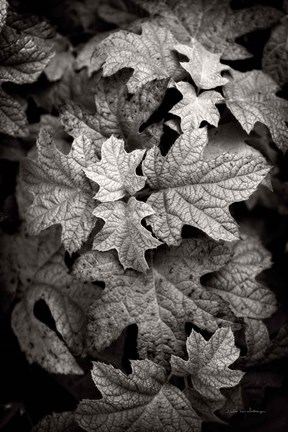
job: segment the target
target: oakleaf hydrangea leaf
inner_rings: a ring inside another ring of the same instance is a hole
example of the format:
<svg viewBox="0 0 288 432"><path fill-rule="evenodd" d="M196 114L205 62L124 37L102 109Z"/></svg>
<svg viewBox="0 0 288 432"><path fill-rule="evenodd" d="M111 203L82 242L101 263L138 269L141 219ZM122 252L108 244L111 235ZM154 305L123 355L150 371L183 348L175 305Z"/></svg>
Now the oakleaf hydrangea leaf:
<svg viewBox="0 0 288 432"><path fill-rule="evenodd" d="M0 87L3 83L10 82L17 84L33 83L39 76L54 54L52 45L48 39L50 35L46 25L39 24L36 26L33 20L21 19L15 14L9 11L7 16L7 5L6 1L1 1L1 15L0 50ZM13 136L24 136L28 135L28 125L25 112L26 107L26 103L18 98L14 98L1 88L0 91L0 132L9 134ZM37 34L34 33L37 26ZM4 24L5 16L7 22Z"/></svg>
<svg viewBox="0 0 288 432"><path fill-rule="evenodd" d="M87 177L99 185L99 189L94 198L101 202L108 202L117 200L122 198L126 195L133 195L145 186L145 177L136 174L136 169L141 162L144 155L145 150L135 150L130 153L127 153L124 148L124 141L112 136L102 145L101 154L101 161L95 163L84 170Z"/></svg>
<svg viewBox="0 0 288 432"><path fill-rule="evenodd" d="M95 163L98 159L95 148L90 140L83 135L74 140L70 153L66 156L58 150L48 131L42 130L37 141L38 155L38 160L25 159L22 169L22 178L25 185L34 196L34 201L27 213L27 217L30 233L37 234L42 230L54 224L62 224L62 240L66 249L71 253L79 249L88 237L95 224L95 219L92 214L94 208L93 195L93 189L83 170L90 164Z"/></svg>
<svg viewBox="0 0 288 432"><path fill-rule="evenodd" d="M127 203L121 201L104 203L97 206L93 214L105 221L105 225L95 237L93 245L93 249L100 251L107 251L112 249L116 249L118 253L120 261L124 268L130 267L142 272L149 268L145 259L145 250L152 249L157 247L162 244L141 224L141 220L154 213L149 205L143 202L138 201L132 196Z"/></svg>
<svg viewBox="0 0 288 432"><path fill-rule="evenodd" d="M137 89L146 83L155 79L170 78L177 80L184 76L183 70L180 66L173 48L177 41L170 31L155 24L146 22L142 27L142 33L139 35L125 31L121 31L114 33L109 36L97 46L93 56L100 56L107 55L103 65L103 76L109 76L124 68L132 68L134 72L127 84L128 89L130 93L134 93Z"/></svg>
<svg viewBox="0 0 288 432"><path fill-rule="evenodd" d="M204 46L195 39L191 39L189 46L179 44L174 46L175 50L189 59L188 61L180 62L181 65L189 74L198 88L203 89L211 89L216 87L225 85L229 79L222 77L221 73L230 69L230 67L220 63L221 53L217 54L210 52L204 48Z"/></svg>
<svg viewBox="0 0 288 432"><path fill-rule="evenodd" d="M82 370L77 363L74 356L81 356L85 354L86 311L92 300L99 296L99 289L91 284L85 285L68 274L62 251L58 251L36 272L21 299L16 305L12 314L12 328L18 339L21 348L25 353L29 363L37 363L51 373L70 374L83 374ZM47 305L54 320L57 332L55 332L35 316L35 306L43 301Z"/></svg>
<svg viewBox="0 0 288 432"><path fill-rule="evenodd" d="M229 303L234 313L239 317L243 317L261 319L269 317L276 310L276 298L271 290L255 280L255 277L263 270L271 267L271 258L269 252L264 248L259 240L253 236L249 237L243 235L244 239L239 241L234 244L234 253L232 257L223 268L203 281L205 285L214 292L218 294Z"/></svg>
<svg viewBox="0 0 288 432"><path fill-rule="evenodd" d="M1 306L1 312L10 306L11 303L17 294L24 292L39 269L45 265L50 259L60 248L60 231L56 227L52 227L42 232L37 236L29 236L24 225L17 234L12 235L5 233L1 233L0 244L0 258Z"/></svg>
<svg viewBox="0 0 288 432"><path fill-rule="evenodd" d="M272 29L271 35L264 49L262 63L263 71L270 75L280 86L284 85L288 80L288 66L287 68L288 60L288 23L286 18L277 26Z"/></svg>
<svg viewBox="0 0 288 432"><path fill-rule="evenodd" d="M98 156L102 155L101 154L101 148L103 143L106 139L99 130L98 125L98 120L96 115L91 114L83 107L73 103L69 103L62 107L60 118L66 132L73 137L76 138L83 136L83 135L93 141L93 145L95 146L95 151Z"/></svg>
<svg viewBox="0 0 288 432"><path fill-rule="evenodd" d="M130 74L124 73L122 77L117 74L102 80L97 84L94 91L95 95L96 113L92 115L79 106L70 104L66 105L61 114L61 120L67 132L73 136L76 137L83 133L95 141L100 156L101 147L104 141L112 135L119 137L125 138L126 149L131 150L138 148L148 148L159 144L159 142L155 142L153 132L150 126L139 132L140 126L147 121L163 100L167 85L167 79L159 80L154 80L145 84L131 96L128 92L125 84Z"/></svg>
<svg viewBox="0 0 288 432"><path fill-rule="evenodd" d="M265 357L266 351L270 343L269 333L267 328L263 321L255 319L245 318L245 325L246 323L245 332L245 337L247 348L247 354L244 360L244 364L250 366L256 364Z"/></svg>
<svg viewBox="0 0 288 432"><path fill-rule="evenodd" d="M226 152L214 158L208 158L203 155L208 142L206 128L196 129L191 129L189 122L190 118L186 116L181 119L181 125L183 132L164 158L157 147L149 150L143 163L143 172L146 176L149 185L154 191L146 201L156 213L145 220L151 225L156 236L170 245L176 245L181 239L181 230L185 224L193 226L203 231L216 240L222 239L228 241L235 240L238 236L237 226L230 214L228 206L234 202L245 200L254 192L258 185L268 173L269 167L262 156L248 155Z"/></svg>
<svg viewBox="0 0 288 432"><path fill-rule="evenodd" d="M146 7L147 10L156 15L157 20L164 26L171 28L172 33L181 41L187 42L190 37L194 38L208 50L215 53L221 52L224 59L234 60L243 59L251 56L247 50L242 46L235 42L237 38L258 29L267 28L278 21L282 14L279 10L270 7L254 6L248 8L235 10L231 9L229 0L168 0L165 2L153 2L149 9ZM150 3L146 1L145 6Z"/></svg>
<svg viewBox="0 0 288 432"><path fill-rule="evenodd" d="M225 404L225 396L220 392L221 388L227 388L236 386L240 381L244 375L242 371L230 369L230 366L239 358L240 350L235 345L234 336L231 328L219 328L207 342L201 334L193 330L187 341L187 346L188 360L184 360L173 355L171 358L172 373L179 376L190 377L192 386L191 393L188 389L192 406L193 406L193 398L190 397L196 393L206 400L207 405L211 405L212 411L219 408Z"/></svg>
<svg viewBox="0 0 288 432"><path fill-rule="evenodd" d="M114 366L93 362L92 377L95 384L102 394L102 400L85 400L81 401L76 412L76 420L83 429L89 432L97 431L102 432L109 430L116 432L120 431L135 432L139 431L144 432L192 432L200 432L201 421L182 392L176 387L168 383L165 369L149 360L137 361L131 360L132 373L128 376L119 370L112 368Z"/></svg>
<svg viewBox="0 0 288 432"><path fill-rule="evenodd" d="M1 0L0 7L0 31L5 24L7 15L8 5L8 4L6 0Z"/></svg>
<svg viewBox="0 0 288 432"><path fill-rule="evenodd" d="M287 145L288 134L288 130L285 122L288 121L288 102L274 94L279 90L278 86L271 77L258 70L254 70L243 73L236 71L230 71L233 77L223 90L226 101L228 107L246 132L250 133L254 127L256 122L260 122L264 124L268 127L275 142L281 149L285 149Z"/></svg>
<svg viewBox="0 0 288 432"><path fill-rule="evenodd" d="M185 117L192 128L199 128L202 121L206 121L212 125L217 126L220 118L220 114L215 105L218 103L223 101L221 94L215 91L206 91L197 96L194 87L190 84L186 82L180 82L174 85L181 92L183 99L174 106L169 112L176 115L181 118Z"/></svg>
<svg viewBox="0 0 288 432"><path fill-rule="evenodd" d="M184 353L186 337L185 325L188 321L202 329L214 332L219 326L233 325L235 318L223 300L218 296L204 289L200 282L201 276L223 266L230 256L230 250L222 244L210 240L192 239L183 241L179 247L157 249L153 255L153 261L149 262L150 270L144 274L129 270L124 271L115 256L110 253L91 252L81 256L74 265L73 274L88 282L99 281L105 282L105 288L100 299L94 302L91 306L87 331L89 352L101 351L119 337L124 328L132 324L138 324L138 350L140 358L149 358L167 367L170 355Z"/></svg>
<svg viewBox="0 0 288 432"><path fill-rule="evenodd" d="M39 422L35 428L35 432L79 432L83 431L77 424L74 418L73 412L64 412L62 413L54 413L47 416Z"/></svg>

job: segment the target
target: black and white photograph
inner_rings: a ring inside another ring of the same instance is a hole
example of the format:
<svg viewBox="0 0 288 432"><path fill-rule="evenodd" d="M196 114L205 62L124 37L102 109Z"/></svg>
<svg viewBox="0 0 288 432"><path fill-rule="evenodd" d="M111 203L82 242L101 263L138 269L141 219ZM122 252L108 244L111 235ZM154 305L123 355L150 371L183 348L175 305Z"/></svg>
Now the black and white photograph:
<svg viewBox="0 0 288 432"><path fill-rule="evenodd" d="M0 0L0 432L288 432L288 0Z"/></svg>

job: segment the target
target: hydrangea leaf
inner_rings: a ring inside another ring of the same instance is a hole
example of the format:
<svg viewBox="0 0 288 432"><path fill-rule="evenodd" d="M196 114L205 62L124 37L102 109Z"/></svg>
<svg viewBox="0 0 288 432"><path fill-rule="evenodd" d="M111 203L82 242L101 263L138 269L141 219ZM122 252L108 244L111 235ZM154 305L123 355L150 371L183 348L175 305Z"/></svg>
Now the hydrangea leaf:
<svg viewBox="0 0 288 432"><path fill-rule="evenodd" d="M38 23L37 30L38 28L37 36L35 33L35 22L31 19L24 19L21 21L17 15L11 12L7 12L7 2L1 2L1 12L7 23L1 22L2 28L0 35L0 85L7 82L11 82L15 84L23 84L35 82L54 54L52 44L47 40L50 35L45 23L42 25ZM28 135L28 125L25 112L26 106L25 101L13 97L7 93L2 88L0 91L0 132L9 134L13 136L24 136Z"/></svg>
<svg viewBox="0 0 288 432"><path fill-rule="evenodd" d="M234 255L223 268L213 275L212 275L203 282L209 289L218 294L229 303L234 313L239 317L261 319L269 317L276 310L276 300L275 296L271 290L255 280L255 277L263 270L271 267L271 257L269 253L255 236L244 236L242 240L234 243Z"/></svg>
<svg viewBox="0 0 288 432"><path fill-rule="evenodd" d="M76 139L84 135L86 137L92 141L95 147L95 151L98 156L102 155L101 154L101 148L103 143L106 139L101 133L98 129L98 123L97 116L91 113L83 107L76 104L70 103L65 105L61 110L61 114L60 116L61 122L64 127L65 131Z"/></svg>
<svg viewBox="0 0 288 432"><path fill-rule="evenodd" d="M171 354L184 354L186 336L185 325L188 321L202 329L212 332L220 326L235 325L235 318L225 302L218 296L206 291L200 283L201 276L223 266L230 256L230 250L223 244L204 239L183 240L179 247L157 249L153 255L153 259L150 263L150 270L144 274L129 270L124 271L114 254L108 253L91 252L81 256L74 265L73 274L88 282L99 281L105 282L105 289L100 299L91 304L87 333L88 337L89 352L101 351L119 337L124 328L132 324L138 324L138 350L140 358L149 358L167 367Z"/></svg>
<svg viewBox="0 0 288 432"><path fill-rule="evenodd" d="M288 80L288 66L287 68L288 60L288 23L287 18L277 26L272 29L271 35L264 49L262 63L263 71L270 75L280 86L284 85Z"/></svg>
<svg viewBox="0 0 288 432"><path fill-rule="evenodd" d="M101 202L106 202L115 201L122 198L126 195L133 195L145 186L145 177L136 174L136 169L142 161L145 150L135 150L130 153L127 153L124 148L124 141L112 136L102 145L101 154L101 161L95 163L84 170L87 177L99 185L99 189L94 198Z"/></svg>
<svg viewBox="0 0 288 432"><path fill-rule="evenodd" d="M69 274L65 265L62 251L58 251L35 273L29 285L26 289L21 299L16 305L12 314L12 328L18 339L21 348L25 353L29 363L37 363L50 372L64 374L83 374L82 370L77 363L74 356L80 356L85 354L86 311L91 302L99 296L99 289L92 284L86 285L75 279ZM54 331L35 316L35 305L40 302L45 302L55 322L56 330Z"/></svg>
<svg viewBox="0 0 288 432"><path fill-rule="evenodd" d="M267 28L276 23L282 15L280 11L271 7L255 6L243 9L231 10L229 0L194 0L190 1L184 0L168 0L165 2L154 3L145 2L143 6L164 26L166 25L180 41L187 42L190 37L195 38L199 42L208 50L215 53L221 52L224 59L234 60L243 59L251 56L245 48L235 42L237 38L258 29Z"/></svg>
<svg viewBox="0 0 288 432"><path fill-rule="evenodd" d="M288 326L287 321L280 329L275 338L272 339L262 359L261 363L265 363L277 360L278 359L287 356L288 352ZM258 362L259 364L259 359Z"/></svg>
<svg viewBox="0 0 288 432"><path fill-rule="evenodd" d="M104 203L97 206L93 214L105 221L105 225L95 237L93 245L93 249L100 251L107 251L112 249L116 249L118 253L120 261L124 268L130 267L140 271L146 271L148 267L145 257L146 250L158 247L161 243L141 224L141 220L154 212L149 205L143 202L138 201L132 196L127 203L121 201Z"/></svg>
<svg viewBox="0 0 288 432"><path fill-rule="evenodd" d="M195 39L191 39L189 45L178 44L174 46L175 50L189 59L186 61L180 62L181 65L189 74L198 88L203 89L211 89L216 87L225 85L229 80L221 75L221 73L230 69L230 67L220 63L221 52L218 54L210 52L204 48L204 46Z"/></svg>
<svg viewBox="0 0 288 432"><path fill-rule="evenodd" d="M0 32L5 24L7 15L8 5L7 1L6 0L2 0L0 6Z"/></svg>
<svg viewBox="0 0 288 432"><path fill-rule="evenodd" d="M69 104L62 111L61 120L67 132L75 137L82 133L95 140L100 151L101 146L105 140L113 134L118 137L125 138L126 144L126 149L132 150L136 148L148 148L153 146L155 142L152 127L145 128L143 132L139 132L140 126L147 121L163 100L167 85L167 79L152 81L144 85L131 97L125 85L130 74L125 73L120 76L118 75L100 80L95 89L96 114L91 114L87 112L81 107ZM156 140L157 146L160 142Z"/></svg>
<svg viewBox="0 0 288 432"><path fill-rule="evenodd" d="M112 430L116 432L125 430L131 432L141 431L146 432L164 432L168 431L175 432L200 432L201 426L201 421L182 392L176 387L168 383L165 369L149 360L137 361L131 360L132 373L128 376L119 370L112 368L114 366L93 362L92 377L95 384L102 394L102 400L85 400L81 401L76 412L76 419L79 425L88 432Z"/></svg>
<svg viewBox="0 0 288 432"><path fill-rule="evenodd" d="M230 369L230 366L239 358L240 350L235 345L234 336L231 328L219 328L208 341L199 333L192 330L191 334L187 339L187 346L188 360L184 360L173 355L171 358L172 373L178 376L190 377L191 383L191 390L188 386L189 397L193 407L193 400L198 393L200 399L204 399L209 408L210 405L211 413L225 404L225 397L221 392L221 388L227 388L237 386L244 375L242 371Z"/></svg>
<svg viewBox="0 0 288 432"><path fill-rule="evenodd" d="M26 227L22 226L19 232L12 237L9 233L1 233L0 246L0 267L1 295L1 311L7 309L11 304L17 294L24 292L29 285L34 276L38 271L60 248L60 231L54 227L40 233L40 235L31 237L27 234Z"/></svg>
<svg viewBox="0 0 288 432"><path fill-rule="evenodd" d="M244 364L250 366L257 363L265 357L266 351L270 343L270 340L268 330L266 326L262 320L255 319L245 318L245 322L246 326L245 331L245 336L247 348L247 354L244 360Z"/></svg>
<svg viewBox="0 0 288 432"><path fill-rule="evenodd" d="M93 56L102 56L106 53L106 59L103 65L103 76L109 76L124 68L132 68L134 72L126 84L130 93L134 93L144 84L155 79L171 78L177 80L184 76L183 70L179 64L175 53L172 48L177 42L170 31L155 24L146 22L142 27L142 33L139 35L125 31L121 31L114 33L109 36L97 46Z"/></svg>
<svg viewBox="0 0 288 432"><path fill-rule="evenodd" d="M288 133L288 129L285 122L288 121L288 102L274 94L279 90L278 86L273 79L261 71L254 70L243 73L236 71L231 71L232 77L229 83L225 86L223 90L226 101L228 107L246 132L250 133L255 126L256 122L260 122L266 125L269 129L273 139L281 149L285 149L287 145Z"/></svg>
<svg viewBox="0 0 288 432"><path fill-rule="evenodd" d="M192 128L199 128L202 121L206 121L212 125L217 126L220 118L220 114L215 105L223 101L221 94L215 91L206 91L197 96L194 87L190 84L186 82L180 82L174 85L179 90L183 97L183 99L174 106L170 111L171 113L180 117L180 118L185 117Z"/></svg>
<svg viewBox="0 0 288 432"><path fill-rule="evenodd" d="M179 42L187 43L192 36L196 39L210 51L215 52L222 52L225 59L234 60L243 59L252 55L242 46L235 42L237 38L258 29L267 28L276 23L282 15L280 11L271 7L255 6L243 9L231 10L229 0L194 0L190 1L186 0L170 0L155 2L147 0L128 0L119 2L113 2L111 13L102 15L104 19L123 28L131 28L131 21L133 15L128 21L127 7L140 18L133 23L132 29L137 31L145 18L145 12L149 14L151 19L159 25L170 29Z"/></svg>
<svg viewBox="0 0 288 432"><path fill-rule="evenodd" d="M27 107L27 101L23 100L10 95L4 91L0 87L0 132L8 134L12 136L28 136L28 128L26 115L25 111Z"/></svg>
<svg viewBox="0 0 288 432"><path fill-rule="evenodd" d="M62 240L66 249L71 253L80 248L83 243L88 237L95 224L95 219L92 213L94 208L93 189L83 170L92 163L98 160L93 142L84 136L79 137L74 140L70 153L66 156L58 150L48 131L42 130L37 141L38 157L36 161L29 159L25 160L22 167L22 178L25 185L34 196L34 201L26 214L31 234L38 234L41 230L58 223L62 225Z"/></svg>
<svg viewBox="0 0 288 432"><path fill-rule="evenodd" d="M208 141L206 128L196 129L191 129L186 117L181 118L181 125L183 132L164 158L157 147L149 150L143 163L143 172L146 176L149 185L154 191L146 201L156 213L145 220L151 225L156 236L170 245L176 245L181 239L181 230L185 224L193 226L203 231L216 240L222 239L228 241L235 240L238 236L238 228L230 214L228 206L234 202L245 200L254 192L258 185L268 173L269 167L262 156L244 155L231 152L226 152L214 158L208 158L203 155Z"/></svg>
<svg viewBox="0 0 288 432"><path fill-rule="evenodd" d="M77 424L74 418L73 412L64 412L62 413L54 413L47 416L38 423L35 428L35 432L79 432L83 431Z"/></svg>

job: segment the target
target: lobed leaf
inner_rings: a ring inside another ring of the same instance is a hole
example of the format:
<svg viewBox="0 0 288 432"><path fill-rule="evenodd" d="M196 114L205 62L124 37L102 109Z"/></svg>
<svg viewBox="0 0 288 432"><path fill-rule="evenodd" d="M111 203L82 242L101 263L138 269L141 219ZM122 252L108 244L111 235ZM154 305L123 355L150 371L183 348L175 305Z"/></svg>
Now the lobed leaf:
<svg viewBox="0 0 288 432"><path fill-rule="evenodd" d="M49 133L42 129L37 142L38 157L36 161L29 159L25 160L22 167L22 179L25 185L34 196L34 201L27 213L27 219L30 233L35 235L44 229L55 224L62 224L62 240L66 249L71 253L79 249L87 239L95 224L95 219L92 213L94 208L93 197L94 190L85 175L83 169L97 161L96 146L94 147L93 142L83 135L75 139L69 154L65 155L58 150Z"/></svg>
<svg viewBox="0 0 288 432"><path fill-rule="evenodd" d="M238 229L229 212L229 204L247 199L254 191L268 173L269 168L263 157L259 155L230 152L225 152L213 158L209 158L204 154L208 141L206 128L190 129L190 116L185 115L181 120L181 125L183 132L164 158L157 147L149 150L143 163L143 172L147 179L148 185L154 190L146 202L153 208L155 213L145 220L151 225L155 235L169 245L178 244L181 240L181 231L184 225L191 225L203 231L214 239L230 241L238 238Z"/></svg>
<svg viewBox="0 0 288 432"><path fill-rule="evenodd" d="M100 363L93 363L92 377L95 384L102 393L102 400L87 400L81 401L76 412L76 419L79 425L88 432L96 430L100 432L108 430L134 432L140 431L163 432L188 432L193 431L200 432L201 421L182 392L176 387L168 383L165 371L162 367L149 360L137 361L131 361L132 373L128 376L111 366Z"/></svg>
<svg viewBox="0 0 288 432"><path fill-rule="evenodd" d="M80 257L75 264L73 271L76 276L87 281L105 281L105 288L100 299L92 304L89 315L88 332L88 342L90 352L99 351L110 345L120 335L124 328L132 324L138 324L138 350L140 358L149 358L169 368L169 355L183 353L186 338L185 323L190 322L203 329L213 332L221 325L231 325L235 322L235 318L220 297L209 292L200 283L200 277L206 273L221 267L229 259L230 253L229 249L223 245L210 240L191 239L183 241L179 247L157 249L150 264L150 270L144 274L129 270L124 271L115 256L110 253L91 252Z"/></svg>

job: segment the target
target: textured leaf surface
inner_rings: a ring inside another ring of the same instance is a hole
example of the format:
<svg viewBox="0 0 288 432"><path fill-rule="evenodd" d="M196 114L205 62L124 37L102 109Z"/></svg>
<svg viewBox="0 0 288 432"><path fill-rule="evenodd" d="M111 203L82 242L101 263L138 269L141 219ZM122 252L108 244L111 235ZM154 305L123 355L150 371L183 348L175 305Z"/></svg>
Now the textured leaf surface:
<svg viewBox="0 0 288 432"><path fill-rule="evenodd" d="M268 330L265 324L260 320L246 318L245 321L246 327L245 332L245 336L247 348L247 355L245 359L245 364L251 366L249 365L257 364L258 361L262 360L270 343L270 340Z"/></svg>
<svg viewBox="0 0 288 432"><path fill-rule="evenodd" d="M35 432L79 432L83 431L77 424L75 420L74 421L74 416L72 412L62 412L64 413L59 413L46 416L44 419L39 422L35 429Z"/></svg>
<svg viewBox="0 0 288 432"><path fill-rule="evenodd" d="M127 153L124 148L124 141L112 136L102 145L101 154L101 161L95 163L84 170L87 177L99 185L99 189L94 198L102 202L108 202L117 200L123 198L126 194L133 195L145 186L145 178L136 174L136 169L141 162L144 155L145 150L135 150L131 153Z"/></svg>
<svg viewBox="0 0 288 432"><path fill-rule="evenodd" d="M197 393L206 399L206 404L211 405L212 411L221 407L225 403L225 398L219 389L233 387L237 385L244 375L242 371L230 369L230 366L238 359L240 351L235 345L234 336L231 328L219 328L207 342L201 335L193 330L187 341L187 346L188 360L184 360L178 357L172 356L171 361L172 373L179 376L189 376L192 384L192 391L190 394L190 399L193 407L193 400L192 395L196 396Z"/></svg>
<svg viewBox="0 0 288 432"><path fill-rule="evenodd" d="M7 17L7 5L6 1L1 1L0 21L2 29L0 35L0 85L6 82L11 82L15 84L22 84L31 83L35 81L41 73L53 55L52 45L48 40L47 26L39 24L36 26L32 19L21 19L15 14L10 12ZM0 95L0 131L14 136L24 136L28 135L28 125L25 112L26 103L10 96L1 88ZM6 17L6 25L3 24ZM37 26L37 34L34 32Z"/></svg>
<svg viewBox="0 0 288 432"><path fill-rule="evenodd" d="M0 7L0 32L5 23L7 15L8 4L6 0L1 0Z"/></svg>
<svg viewBox="0 0 288 432"><path fill-rule="evenodd" d="M186 82L180 82L175 85L184 98L170 110L170 113L177 115L181 118L185 118L185 121L193 128L199 128L202 121L206 121L212 125L217 126L220 118L220 114L216 107L216 104L223 101L221 94L215 91L206 91L197 96L194 87L190 84Z"/></svg>
<svg viewBox="0 0 288 432"><path fill-rule="evenodd" d="M95 224L95 219L92 214L94 207L92 186L82 170L98 160L93 142L84 136L80 136L74 140L70 153L66 155L60 152L47 131L42 130L37 141L38 157L36 161L28 159L23 163L22 172L23 183L34 196L34 201L27 214L30 232L37 235L41 230L55 224L62 224L62 240L65 247L70 253L79 249L90 233Z"/></svg>
<svg viewBox="0 0 288 432"><path fill-rule="evenodd" d="M157 147L149 150L143 163L143 172L146 176L149 185L154 191L147 201L156 213L145 220L151 225L155 235L169 245L174 245L180 242L182 227L186 224L200 229L216 240L221 239L231 241L238 237L238 229L229 212L229 205L237 201L245 200L251 195L268 172L269 168L263 157L250 154L224 153L214 158L208 158L203 155L208 142L206 128L191 130L188 117L181 118L181 127L184 133L177 140L164 158Z"/></svg>
<svg viewBox="0 0 288 432"><path fill-rule="evenodd" d="M15 306L12 316L12 328L18 339L21 348L25 353L29 363L37 363L50 372L64 374L83 374L82 370L78 365L74 357L83 355L85 351L86 310L92 300L99 296L98 288L93 285L85 285L69 275L65 266L63 254L59 252L53 255L34 275L22 298ZM45 302L49 309L56 326L57 333L35 316L35 304Z"/></svg>
<svg viewBox="0 0 288 432"><path fill-rule="evenodd" d="M256 122L260 122L264 124L268 127L275 142L281 149L285 149L287 145L288 131L285 121L288 121L288 105L287 101L276 96L275 94L279 89L276 83L269 76L257 70L243 73L236 71L231 72L233 79L227 84L223 90L227 105L233 114L247 133L251 132Z"/></svg>
<svg viewBox="0 0 288 432"><path fill-rule="evenodd" d="M93 56L100 56L107 55L106 59L103 65L103 72L104 76L109 76L124 68L131 68L135 71L132 76L128 81L127 85L129 92L133 93L144 84L155 79L172 78L175 80L179 79L184 75L183 70L179 64L176 55L173 51L173 47L177 41L170 32L170 31L157 25L150 23L144 23L142 27L142 34L140 35L124 31L120 31L111 35L98 45Z"/></svg>
<svg viewBox="0 0 288 432"><path fill-rule="evenodd" d="M93 141L93 145L95 146L95 151L98 156L102 155L101 154L101 148L103 143L106 139L98 130L97 125L98 127L97 118L95 115L91 114L81 106L72 103L65 105L65 108L62 108L60 117L62 125L67 133L75 138L78 138L84 135L86 137Z"/></svg>
<svg viewBox="0 0 288 432"><path fill-rule="evenodd" d="M228 301L232 309L237 316L250 318L261 319L269 317L276 310L276 299L272 291L255 280L255 277L263 270L271 267L271 258L269 252L264 248L259 240L255 237L244 236L244 239L235 243L233 256L229 262L218 272L208 278L204 283L210 289Z"/></svg>
<svg viewBox="0 0 288 432"><path fill-rule="evenodd" d="M121 333L124 328L132 324L138 324L138 349L140 358L149 358L167 366L171 353L180 354L184 349L186 337L185 322L191 322L203 329L213 332L221 325L231 325L236 320L221 298L206 291L200 283L200 277L205 274L221 267L229 259L230 253L227 247L212 241L195 239L193 240L184 240L179 247L157 249L150 264L150 270L144 274L129 270L125 272L114 255L110 253L104 254L93 252L82 256L76 263L74 269L74 275L88 281L105 281L105 289L100 299L95 302L91 307L89 316L88 337L91 352L101 350L110 345Z"/></svg>
<svg viewBox="0 0 288 432"><path fill-rule="evenodd" d="M191 37L196 39L208 50L215 53L223 52L223 58L233 60L245 58L250 56L246 49L235 42L235 39L245 34L261 28L267 28L279 20L282 14L276 9L267 7L257 6L250 7L246 9L231 10L229 0L194 0L190 1L184 0L168 0L166 3L169 7L162 3L156 5L157 10L153 4L151 13L155 12L160 15L160 23L165 26L171 27L173 34L181 41L186 41Z"/></svg>
<svg viewBox="0 0 288 432"><path fill-rule="evenodd" d="M139 361L131 360L132 373L127 376L112 366L93 362L92 379L103 395L101 400L85 400L81 402L76 413L76 418L80 426L89 432L111 430L116 432L121 431L134 432L141 431L146 432L151 431L156 432L181 432L200 431L200 420L183 393L177 388L168 383L165 371L162 367L148 360Z"/></svg>
<svg viewBox="0 0 288 432"><path fill-rule="evenodd" d="M143 86L131 97L125 85L130 74L123 73L122 76L118 74L114 76L103 79L96 85L95 92L96 114L90 114L80 107L75 105L70 104L66 106L61 115L61 120L67 132L73 136L76 137L83 133L95 141L100 156L101 146L105 140L114 134L115 136L125 138L126 148L130 150L137 148L148 148L159 144L160 139L156 139L150 126L139 133L139 128L150 117L160 104L164 96L167 85L167 80L155 80L148 83Z"/></svg>
<svg viewBox="0 0 288 432"><path fill-rule="evenodd" d="M9 307L17 293L23 293L29 285L34 276L38 271L60 248L60 232L55 227L43 232L37 237L32 237L28 236L25 227L21 227L21 231L13 236L6 233L1 233L0 244L0 270L1 292L1 312Z"/></svg>
<svg viewBox="0 0 288 432"><path fill-rule="evenodd" d="M142 272L149 268L145 259L145 254L146 250L158 247L161 243L141 224L141 220L153 213L151 207L145 203L138 201L132 196L127 203L121 202L113 202L100 204L95 210L93 214L99 218L104 220L105 224L101 231L95 237L93 245L93 249L100 251L107 251L112 249L116 249L118 253L119 259L124 268L130 267Z"/></svg>
<svg viewBox="0 0 288 432"><path fill-rule="evenodd" d="M265 46L263 54L262 64L264 72L268 73L280 86L284 85L288 80L288 23L286 18L286 20L274 28L272 30L270 38Z"/></svg>
<svg viewBox="0 0 288 432"><path fill-rule="evenodd" d="M198 88L203 89L211 89L216 87L225 85L229 80L226 78L222 77L221 73L230 69L229 66L220 63L221 53L217 54L208 51L195 39L191 39L189 46L179 44L175 46L176 51L188 58L188 62L180 62L181 65L189 74Z"/></svg>

